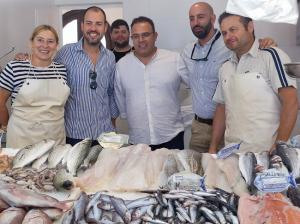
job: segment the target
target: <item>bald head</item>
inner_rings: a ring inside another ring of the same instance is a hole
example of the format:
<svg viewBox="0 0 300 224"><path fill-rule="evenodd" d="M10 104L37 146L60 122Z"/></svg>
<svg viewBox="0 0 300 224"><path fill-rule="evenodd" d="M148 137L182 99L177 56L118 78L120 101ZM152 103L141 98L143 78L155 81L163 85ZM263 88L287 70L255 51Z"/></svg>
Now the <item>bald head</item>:
<svg viewBox="0 0 300 224"><path fill-rule="evenodd" d="M208 14L213 15L214 15L214 12L212 6L205 2L196 2L198 3L194 3L190 8L190 11L188 12L192 13L190 12L196 10L206 11Z"/></svg>
<svg viewBox="0 0 300 224"><path fill-rule="evenodd" d="M208 41L214 34L214 25L216 18L215 13L214 15L213 9L208 3L204 2L198 2L193 4L190 8L189 13L190 24L193 34L198 38L199 42L203 42L204 43Z"/></svg>

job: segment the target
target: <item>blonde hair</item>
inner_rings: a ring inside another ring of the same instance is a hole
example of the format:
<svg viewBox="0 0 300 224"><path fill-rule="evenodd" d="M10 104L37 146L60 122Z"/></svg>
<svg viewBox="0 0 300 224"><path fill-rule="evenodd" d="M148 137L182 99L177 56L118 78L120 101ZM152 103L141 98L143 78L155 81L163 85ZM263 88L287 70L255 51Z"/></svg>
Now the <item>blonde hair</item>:
<svg viewBox="0 0 300 224"><path fill-rule="evenodd" d="M57 43L57 44L59 43L59 39L58 35L56 31L52 26L48 25L40 25L38 26L34 29L30 38L31 41L35 40L34 39L40 32L49 30L49 31L53 33L54 36Z"/></svg>

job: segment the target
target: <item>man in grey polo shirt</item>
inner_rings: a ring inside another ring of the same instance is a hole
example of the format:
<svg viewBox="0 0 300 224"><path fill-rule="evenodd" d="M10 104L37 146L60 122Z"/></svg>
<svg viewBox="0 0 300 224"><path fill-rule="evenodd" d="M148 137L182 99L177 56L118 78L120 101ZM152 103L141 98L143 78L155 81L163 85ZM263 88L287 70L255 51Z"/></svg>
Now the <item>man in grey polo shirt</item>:
<svg viewBox="0 0 300 224"><path fill-rule="evenodd" d="M288 55L278 48L258 49L258 42L255 38L253 21L249 18L227 13L223 13L219 18L220 27L226 47L232 51L229 60L222 65L219 71L219 81L217 89L213 99L218 103L214 119L212 140L209 152L216 153L218 144L225 132L225 144L236 143L242 142L239 152L246 152L248 151L257 152L273 150L275 146L275 142L279 140L286 141L288 140L297 119L298 107L296 80L287 76L284 67L284 63L290 62Z"/></svg>

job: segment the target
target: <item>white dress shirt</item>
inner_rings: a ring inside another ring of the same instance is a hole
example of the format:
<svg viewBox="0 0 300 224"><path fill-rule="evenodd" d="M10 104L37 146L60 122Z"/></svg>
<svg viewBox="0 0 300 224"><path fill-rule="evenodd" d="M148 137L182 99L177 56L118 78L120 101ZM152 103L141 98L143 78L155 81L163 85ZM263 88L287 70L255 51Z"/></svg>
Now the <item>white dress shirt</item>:
<svg viewBox="0 0 300 224"><path fill-rule="evenodd" d="M156 53L148 64L144 65L132 52L123 57L117 64L116 68L115 87L115 95L121 118L127 118L129 129L130 143L136 144L141 143L155 145L164 143L169 141L173 138L180 132L184 130L183 120L181 115L180 106L180 101L178 96L181 79L177 71L178 61L180 56L178 53L158 48Z"/></svg>

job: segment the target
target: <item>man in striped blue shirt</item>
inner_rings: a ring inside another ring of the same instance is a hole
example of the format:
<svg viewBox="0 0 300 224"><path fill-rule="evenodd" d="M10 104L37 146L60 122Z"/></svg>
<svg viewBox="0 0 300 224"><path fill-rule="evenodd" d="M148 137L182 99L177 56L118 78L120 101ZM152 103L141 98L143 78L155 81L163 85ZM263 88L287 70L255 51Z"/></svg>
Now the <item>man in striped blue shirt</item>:
<svg viewBox="0 0 300 224"><path fill-rule="evenodd" d="M97 144L96 140L99 135L104 132L115 131L115 120L118 116L119 112L115 102L113 87L115 66L115 58L112 52L103 47L101 40L106 32L107 28L106 16L104 11L100 7L92 6L85 10L81 27L83 34L83 38L76 43L65 45L59 50L55 58L56 61L65 65L67 69L68 81L71 91L70 96L66 104L65 111L65 119L67 142L73 145L85 138L89 137L94 140L93 144Z"/></svg>
<svg viewBox="0 0 300 224"><path fill-rule="evenodd" d="M295 124L297 118L298 108L297 89L296 80L286 75L284 68L284 63L290 62L288 55L278 48L274 48L258 49L258 42L255 38L253 20L250 18L227 13L223 13L219 18L220 27L226 47L231 50L231 55L229 60L222 65L219 71L219 82L213 99L218 103L214 117L212 141L209 151L211 153L216 153L217 147L225 131L225 144L236 143L242 143L238 152L248 152L246 151L259 152L273 150L277 141L287 141L289 138Z"/></svg>

